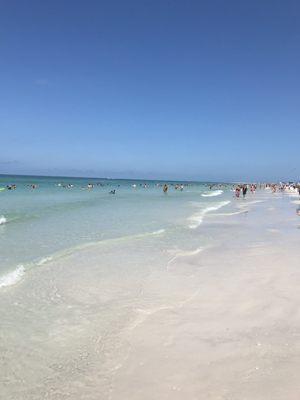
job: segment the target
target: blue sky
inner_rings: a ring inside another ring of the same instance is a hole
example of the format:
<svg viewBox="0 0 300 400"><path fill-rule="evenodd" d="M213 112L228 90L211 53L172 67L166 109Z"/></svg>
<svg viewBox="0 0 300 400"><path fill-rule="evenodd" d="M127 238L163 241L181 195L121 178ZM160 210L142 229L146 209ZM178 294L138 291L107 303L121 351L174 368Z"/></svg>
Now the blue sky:
<svg viewBox="0 0 300 400"><path fill-rule="evenodd" d="M1 138L0 173L10 173L155 178L214 180L269 179L298 179L300 174L299 140L300 122L300 3L296 1L257 0L249 1L143 1L26 1L6 0L0 4L0 133Z"/></svg>

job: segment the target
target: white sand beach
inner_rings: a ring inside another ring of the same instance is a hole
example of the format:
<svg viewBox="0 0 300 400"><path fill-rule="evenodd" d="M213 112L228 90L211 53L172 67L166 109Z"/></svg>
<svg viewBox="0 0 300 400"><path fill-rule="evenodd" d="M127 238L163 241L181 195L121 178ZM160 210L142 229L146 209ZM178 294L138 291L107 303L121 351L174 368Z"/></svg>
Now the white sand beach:
<svg viewBox="0 0 300 400"><path fill-rule="evenodd" d="M298 400L300 396L299 372L300 368L300 304L299 235L300 220L296 213L295 199L287 195L267 193L263 191L246 200L237 200L233 209L227 212L223 209L205 215L200 229L217 239L217 245L185 252L165 248L151 257L151 241L160 238L151 238L146 241L137 240L117 246L89 247L48 263L27 273L26 278L13 287L0 292L1 328L0 334L1 376L0 395L5 400L125 400ZM105 266L100 262L105 256ZM83 271L82 265L89 265Z"/></svg>

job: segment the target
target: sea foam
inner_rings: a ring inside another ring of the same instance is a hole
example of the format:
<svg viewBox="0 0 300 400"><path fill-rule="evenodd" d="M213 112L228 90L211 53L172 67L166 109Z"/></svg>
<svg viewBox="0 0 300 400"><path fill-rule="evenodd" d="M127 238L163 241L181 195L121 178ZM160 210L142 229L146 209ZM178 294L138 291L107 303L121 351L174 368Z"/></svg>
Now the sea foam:
<svg viewBox="0 0 300 400"><path fill-rule="evenodd" d="M37 266L41 266L46 263L53 260L53 257L51 256L47 257L45 257L40 259L36 264Z"/></svg>
<svg viewBox="0 0 300 400"><path fill-rule="evenodd" d="M213 197L221 195L223 192L223 190L217 190L210 192L206 192L201 195L203 197Z"/></svg>
<svg viewBox="0 0 300 400"><path fill-rule="evenodd" d="M25 272L25 269L23 265L20 265L13 271L6 274L1 277L0 278L0 288L10 286L16 284L21 279Z"/></svg>
<svg viewBox="0 0 300 400"><path fill-rule="evenodd" d="M189 217L189 221L191 221L190 225L189 223L189 228L194 229L198 227L203 221L204 216L208 213L212 211L215 211L229 204L231 202L229 201L223 201L213 206L209 206L198 212Z"/></svg>
<svg viewBox="0 0 300 400"><path fill-rule="evenodd" d="M4 217L6 216L1 215L3 216L0 216L0 225L4 225L7 221L8 220Z"/></svg>
<svg viewBox="0 0 300 400"><path fill-rule="evenodd" d="M161 229L151 232L152 235L160 235L164 233L165 233L165 229Z"/></svg>

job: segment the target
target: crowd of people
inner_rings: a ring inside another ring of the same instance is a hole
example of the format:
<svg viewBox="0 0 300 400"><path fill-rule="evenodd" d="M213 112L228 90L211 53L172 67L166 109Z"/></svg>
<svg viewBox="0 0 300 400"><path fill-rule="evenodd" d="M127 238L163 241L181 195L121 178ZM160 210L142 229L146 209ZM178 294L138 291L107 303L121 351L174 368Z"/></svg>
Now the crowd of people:
<svg viewBox="0 0 300 400"><path fill-rule="evenodd" d="M231 189L234 193L234 195L237 199L246 197L247 193L254 194L257 189L266 189L271 190L272 193L281 192L297 192L300 196L300 183L291 182L285 183L279 182L281 183L241 183L234 185L224 183L222 184L205 184L209 190ZM192 182L177 183L171 182L165 183L159 182L154 184L158 188L162 188L163 193L167 194L170 188L175 190L182 191L188 186L194 185ZM110 186L110 183L99 182L95 183L88 183L84 186L80 186L81 189L90 190L94 189L95 186L105 187L106 186ZM146 189L150 187L149 183L134 183L130 186L134 189L138 187ZM66 184L62 183L58 183L56 186L66 189L71 189L76 186L71 183ZM15 184L8 184L5 188L1 188L1 190L7 189L8 190L15 190L18 186ZM37 189L38 185L34 183L25 185L31 189ZM108 194L116 194L116 189L111 189ZM117 184L116 187L120 188L122 184Z"/></svg>
<svg viewBox="0 0 300 400"><path fill-rule="evenodd" d="M234 191L235 195L236 198L240 198L242 194L243 199L244 198L246 197L248 191L249 191L253 194L258 189L266 189L271 190L272 193L281 192L290 192L297 193L297 191L300 197L300 183L288 182L290 183L283 183L281 182L276 184L275 183L253 184L239 184L234 187Z"/></svg>
<svg viewBox="0 0 300 400"><path fill-rule="evenodd" d="M248 188L252 194L255 193L256 189L257 189L257 185L255 184L249 184L251 185L245 184L241 184L243 185L237 185L235 188L235 197L238 198L239 198L242 193L243 198L245 198L248 191Z"/></svg>

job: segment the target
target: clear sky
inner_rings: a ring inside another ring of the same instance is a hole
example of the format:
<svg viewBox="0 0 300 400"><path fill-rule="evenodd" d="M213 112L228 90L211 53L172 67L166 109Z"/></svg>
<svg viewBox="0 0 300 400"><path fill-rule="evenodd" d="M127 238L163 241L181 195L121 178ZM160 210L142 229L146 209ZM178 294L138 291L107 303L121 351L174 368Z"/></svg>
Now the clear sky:
<svg viewBox="0 0 300 400"><path fill-rule="evenodd" d="M298 179L300 174L299 140L300 134L300 2L296 0L209 1L145 0L127 1L3 0L0 5L0 132L1 139L0 173L13 173L36 174L214 180L269 179Z"/></svg>

